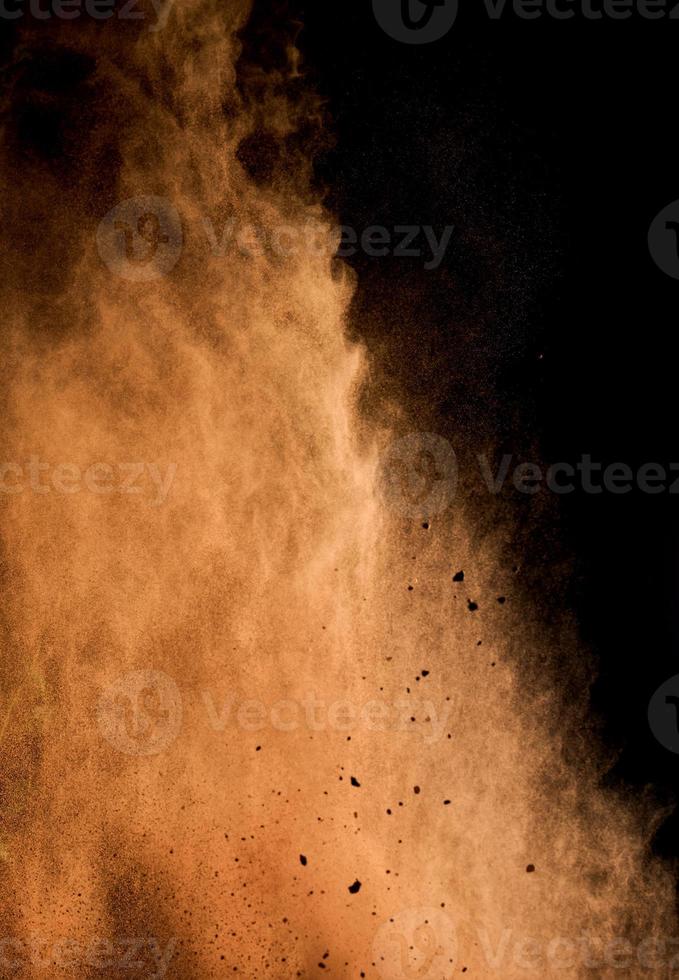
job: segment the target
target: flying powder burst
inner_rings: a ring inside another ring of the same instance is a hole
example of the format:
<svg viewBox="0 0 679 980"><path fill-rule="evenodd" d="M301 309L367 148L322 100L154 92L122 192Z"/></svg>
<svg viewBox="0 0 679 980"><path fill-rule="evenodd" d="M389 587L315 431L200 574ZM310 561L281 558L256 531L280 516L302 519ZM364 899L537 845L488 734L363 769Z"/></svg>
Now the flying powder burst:
<svg viewBox="0 0 679 980"><path fill-rule="evenodd" d="M538 700L523 698L514 659L539 663L541 639L534 612L503 601L512 584L500 565L501 540L477 539L464 502L455 497L455 462L437 436L383 431L358 411L360 387L369 383L365 350L345 337L352 274L332 257L334 221L310 192L310 166L294 137L319 125L321 106L303 87L295 48L287 44L287 65L238 67L248 3L186 0L172 7L160 31L151 6L146 20L75 24L20 33L5 72L2 159L4 217L2 515L3 632L1 741L2 769L3 976L286 977L319 975L382 977L525 976L526 939L538 943L542 975L612 975L610 941L640 943L673 934L671 876L647 854L654 813L625 807L597 788L596 766L564 762L549 690ZM242 229L277 229L278 248L250 237L248 247L228 247L230 221ZM296 250L283 244L310 235L314 245Z"/></svg>

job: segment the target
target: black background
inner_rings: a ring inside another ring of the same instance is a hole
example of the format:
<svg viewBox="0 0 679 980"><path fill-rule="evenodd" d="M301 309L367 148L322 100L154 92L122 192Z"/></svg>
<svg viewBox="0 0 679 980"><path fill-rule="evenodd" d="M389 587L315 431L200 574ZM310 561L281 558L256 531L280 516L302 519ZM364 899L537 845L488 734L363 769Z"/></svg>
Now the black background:
<svg viewBox="0 0 679 980"><path fill-rule="evenodd" d="M360 284L354 306L353 328L370 345L379 386L371 408L379 412L393 396L405 399L413 417L468 447L512 453L521 459L577 462L584 453L605 464L679 461L676 414L674 323L679 284L655 267L647 248L647 230L658 210L679 197L675 118L679 21L587 21L520 20L509 10L498 23L488 19L480 1L465 4L451 33L440 41L422 47L394 42L376 25L370 2L325 1L302 8L301 46L306 70L324 95L337 142L316 168L330 204L349 225L456 224L454 242L440 270L427 272L405 260L355 257ZM676 672L679 496L588 494L581 489L555 502L553 534L545 537L544 516L532 518L528 500L522 520L524 584L546 608L565 605L575 611L582 639L596 659L599 677L591 692L592 710L602 718L604 739L617 757L606 778L632 795L651 785L662 802L675 799L679 759L654 741L646 719L647 703L657 686ZM564 551L575 559L566 594L549 595L549 565ZM672 858L679 853L676 816L669 817L655 838L655 849Z"/></svg>

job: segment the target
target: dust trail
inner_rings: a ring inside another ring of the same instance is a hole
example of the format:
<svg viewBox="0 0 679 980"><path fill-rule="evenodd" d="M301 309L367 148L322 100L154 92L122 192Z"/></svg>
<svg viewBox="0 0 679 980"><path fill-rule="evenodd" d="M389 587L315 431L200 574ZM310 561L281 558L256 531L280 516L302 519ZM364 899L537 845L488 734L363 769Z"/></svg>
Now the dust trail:
<svg viewBox="0 0 679 980"><path fill-rule="evenodd" d="M615 937L635 943L673 933L671 878L645 853L652 813L625 809L597 790L594 766L574 772L562 762L557 732L550 730L550 701L525 705L507 654L522 643L527 659L538 655L541 640L530 611L497 604L498 588L511 595L510 574L497 565L502 541L477 541L458 500L435 521L399 511L379 474L393 433L372 431L356 409L361 384L369 383L363 350L344 336L352 280L324 248L214 248L228 222L296 232L313 225L322 240L333 224L308 189L308 160L282 152L266 179L255 172L265 123L270 147L283 147L320 112L312 96L287 92L284 77L299 78L299 61L252 77L259 102L245 104L236 85L237 35L249 13L247 3L192 0L173 6L161 31L149 6L146 21L66 25L21 35L9 66L3 112L3 305L2 574L3 580L2 743L3 976L295 977L312 975L410 977L525 975L517 944L532 937L543 951L539 975L609 975L615 966L556 962L549 943L592 935L592 959Z"/></svg>

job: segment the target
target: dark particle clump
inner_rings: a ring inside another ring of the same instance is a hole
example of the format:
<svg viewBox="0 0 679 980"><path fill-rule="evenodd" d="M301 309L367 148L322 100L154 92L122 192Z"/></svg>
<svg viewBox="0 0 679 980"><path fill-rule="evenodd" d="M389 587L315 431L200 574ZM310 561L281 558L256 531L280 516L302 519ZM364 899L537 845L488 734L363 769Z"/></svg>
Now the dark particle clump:
<svg viewBox="0 0 679 980"><path fill-rule="evenodd" d="M534 865L533 864L529 864L526 868L526 872L528 873L532 873L536 870Z"/></svg>
<svg viewBox="0 0 679 980"><path fill-rule="evenodd" d="M357 879L353 884L348 887L348 891L352 894L357 894L360 890L362 886L361 882Z"/></svg>
<svg viewBox="0 0 679 980"><path fill-rule="evenodd" d="M307 857L304 855L300 854L300 862L302 866L306 866L307 864Z"/></svg>
<svg viewBox="0 0 679 980"><path fill-rule="evenodd" d="M351 785L354 787L360 787L361 784L359 782L353 775L351 778Z"/></svg>
<svg viewBox="0 0 679 980"><path fill-rule="evenodd" d="M465 577L465 575L464 571L460 571L453 576L453 581L457 583L458 582L463 582Z"/></svg>
<svg viewBox="0 0 679 980"><path fill-rule="evenodd" d="M473 601L469 600L468 603L468 608L470 612L474 612L478 610L479 607L477 603Z"/></svg>

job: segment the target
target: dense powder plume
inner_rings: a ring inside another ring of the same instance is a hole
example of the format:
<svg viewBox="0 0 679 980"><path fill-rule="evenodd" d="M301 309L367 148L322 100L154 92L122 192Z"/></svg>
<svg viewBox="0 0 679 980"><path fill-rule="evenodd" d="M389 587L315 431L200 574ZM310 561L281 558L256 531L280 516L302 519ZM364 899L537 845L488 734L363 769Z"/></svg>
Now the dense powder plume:
<svg viewBox="0 0 679 980"><path fill-rule="evenodd" d="M581 719L578 750L563 745L548 683L527 696L517 663L540 665L545 641L539 618L514 587L516 570L505 565L503 531L479 533L435 434L412 436L406 413L395 410L390 431L361 412L361 391L373 382L365 349L347 334L354 275L336 257L336 218L325 211L311 180L313 146L323 139L323 107L308 88L295 46L296 25L279 24L284 57L270 65L244 64L241 33L251 13L246 0L182 0L135 20L77 21L19 27L2 71L3 411L1 735L2 977L262 977L418 978L618 975L615 957L627 943L653 966L654 944L674 935L674 884L668 868L650 857L649 840L661 816L642 801L632 806L603 790L584 709L590 675L578 653L571 717ZM565 663L578 640L566 630L559 641ZM444 497L425 492L444 467Z"/></svg>

